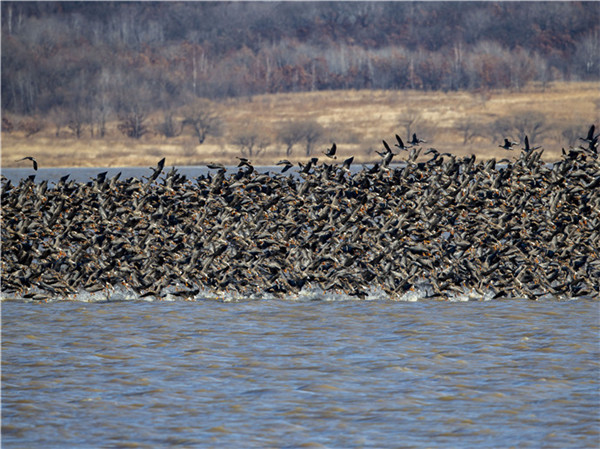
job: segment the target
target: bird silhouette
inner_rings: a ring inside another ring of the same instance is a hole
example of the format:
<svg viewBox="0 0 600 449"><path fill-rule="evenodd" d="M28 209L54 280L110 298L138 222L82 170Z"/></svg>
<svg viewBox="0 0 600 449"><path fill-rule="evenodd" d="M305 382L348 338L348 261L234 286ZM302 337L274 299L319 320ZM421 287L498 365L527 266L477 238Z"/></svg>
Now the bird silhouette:
<svg viewBox="0 0 600 449"><path fill-rule="evenodd" d="M504 140L504 144L503 145L499 145L499 147L504 149L507 150L512 150L514 145L516 145L516 142L512 142L505 138Z"/></svg>
<svg viewBox="0 0 600 449"><path fill-rule="evenodd" d="M384 140L382 142L385 149L385 151L383 152L377 152L380 156L385 158L385 157L389 155L390 153L395 155L392 151L388 143Z"/></svg>
<svg viewBox="0 0 600 449"><path fill-rule="evenodd" d="M324 152L325 156L335 159L338 157L334 154L336 154L336 150L337 148L335 142L332 145L332 147L326 150L328 151Z"/></svg>
<svg viewBox="0 0 600 449"><path fill-rule="evenodd" d="M349 170L352 163L354 159L353 155L352 157L349 158L343 161L342 168L348 170Z"/></svg>
<svg viewBox="0 0 600 449"><path fill-rule="evenodd" d="M242 167L244 166L251 167L252 165L252 164L250 160L244 157L237 157L240 161L238 165L238 167Z"/></svg>
<svg viewBox="0 0 600 449"><path fill-rule="evenodd" d="M534 147L530 147L528 136L525 136L524 142L525 146L526 147L522 149L527 152L541 148L539 147L541 146Z"/></svg>
<svg viewBox="0 0 600 449"><path fill-rule="evenodd" d="M210 169L221 170L225 171L226 169L224 165L220 163L216 163L214 162L212 163L206 164L206 168L207 167Z"/></svg>
<svg viewBox="0 0 600 449"><path fill-rule="evenodd" d="M418 139L416 133L413 133L411 142L408 142L412 145L417 145L420 143L426 143L426 141L421 139Z"/></svg>
<svg viewBox="0 0 600 449"><path fill-rule="evenodd" d="M594 136L595 129L595 125L591 125L591 126L588 131L587 138L579 137L579 139L584 141L590 143L596 140L597 140L600 135L600 132L599 134Z"/></svg>
<svg viewBox="0 0 600 449"><path fill-rule="evenodd" d="M293 165L289 160L283 159L285 160L281 160L275 165L284 165L284 166L281 172L283 173L293 167Z"/></svg>
<svg viewBox="0 0 600 449"><path fill-rule="evenodd" d="M398 134L395 135L395 136L398 143L394 145L402 150L408 151L408 148L404 143Z"/></svg>
<svg viewBox="0 0 600 449"><path fill-rule="evenodd" d="M33 165L33 168L36 172L38 169L38 164L35 158L31 156L27 156L17 161L29 160L32 161Z"/></svg>

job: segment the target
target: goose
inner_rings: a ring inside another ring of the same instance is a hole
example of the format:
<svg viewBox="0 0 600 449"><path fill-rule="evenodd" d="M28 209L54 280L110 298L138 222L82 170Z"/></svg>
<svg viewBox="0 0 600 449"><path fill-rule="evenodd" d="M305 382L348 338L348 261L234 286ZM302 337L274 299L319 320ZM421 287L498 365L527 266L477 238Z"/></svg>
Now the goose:
<svg viewBox="0 0 600 449"><path fill-rule="evenodd" d="M402 150L403 150L407 151L409 147L406 146L398 134L395 135L395 136L398 143L394 145Z"/></svg>
<svg viewBox="0 0 600 449"><path fill-rule="evenodd" d="M324 152L325 156L329 157L330 158L335 159L338 157L334 154L336 154L336 150L337 148L335 142L332 145L332 147L326 150L328 151Z"/></svg>
<svg viewBox="0 0 600 449"><path fill-rule="evenodd" d="M595 129L595 125L591 125L591 126L588 131L586 138L580 137L578 138L581 140L585 142L591 143L597 140L600 135L600 133L594 136Z"/></svg>
<svg viewBox="0 0 600 449"><path fill-rule="evenodd" d="M38 164L35 158L31 156L28 156L18 160L17 162L25 160L29 160L32 161L33 165L33 168L36 172L38 169Z"/></svg>
<svg viewBox="0 0 600 449"><path fill-rule="evenodd" d="M281 160L275 165L284 165L284 166L281 172L283 173L293 167L293 164L288 160L283 159L285 160Z"/></svg>
<svg viewBox="0 0 600 449"><path fill-rule="evenodd" d="M534 147L530 147L528 136L526 135L524 140L525 148L523 148L524 151L529 152L540 148L540 146Z"/></svg>
<svg viewBox="0 0 600 449"><path fill-rule="evenodd" d="M412 137L412 141L408 143L410 143L412 145L417 145L420 143L426 143L426 141L421 139L418 139L416 133L413 133Z"/></svg>
<svg viewBox="0 0 600 449"><path fill-rule="evenodd" d="M512 147L518 143L514 142L511 142L506 138L504 139L504 143L503 145L499 145L499 147L504 149L506 150L510 150L514 149Z"/></svg>

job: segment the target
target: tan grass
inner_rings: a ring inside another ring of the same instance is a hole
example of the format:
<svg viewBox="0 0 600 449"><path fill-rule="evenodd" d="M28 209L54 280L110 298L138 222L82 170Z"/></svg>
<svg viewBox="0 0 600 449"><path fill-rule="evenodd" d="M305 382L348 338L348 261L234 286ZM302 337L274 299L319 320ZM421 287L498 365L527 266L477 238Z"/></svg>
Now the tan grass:
<svg viewBox="0 0 600 449"><path fill-rule="evenodd" d="M520 92L498 91L477 93L467 92L376 91L335 91L266 95L225 100L218 105L219 113L225 124L225 134L218 138L208 137L204 144L199 146L189 131L175 138L168 139L155 135L148 135L139 140L127 139L116 130L116 123L110 123L108 136L104 139L88 138L76 139L70 136L56 138L51 123L43 131L27 139L21 132L2 133L1 167L27 166L28 161L15 162L28 154L35 157L42 167L83 166L149 166L166 156L168 165L182 165L203 164L211 161L234 164L241 151L231 142L237 130L255 126L274 143L252 162L257 165L273 164L285 156L284 146L276 142L275 135L280 124L289 120L315 120L325 128L326 134L314 155L322 157L322 151L333 141L337 142L339 159L353 155L358 163L377 159L374 151L382 148L382 138L394 143L394 133L405 137L398 120L409 111L418 111L421 123L414 129L428 141L424 147L434 147L443 152L448 151L460 156L474 154L479 158L506 157L507 153L490 136L478 137L465 146L457 125L468 118L476 119L484 128L496 119L524 111L543 112L556 129L545 133L540 143L545 149L544 160L559 158L561 149L567 146L560 134L565 124L580 124L582 129L600 121L600 83L583 83L556 83L544 89L538 85L532 85ZM306 160L302 146L297 144L291 158L294 162ZM161 118L158 114L150 120L156 122Z"/></svg>

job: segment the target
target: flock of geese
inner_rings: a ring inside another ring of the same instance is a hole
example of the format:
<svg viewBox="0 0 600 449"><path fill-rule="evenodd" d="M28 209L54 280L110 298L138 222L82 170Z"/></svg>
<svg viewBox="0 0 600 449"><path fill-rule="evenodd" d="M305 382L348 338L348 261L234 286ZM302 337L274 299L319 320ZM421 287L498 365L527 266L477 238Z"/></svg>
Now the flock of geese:
<svg viewBox="0 0 600 449"><path fill-rule="evenodd" d="M582 145L564 152L560 161L549 165L541 159L543 151L525 141L525 147L511 159L478 162L474 156L460 158L431 148L423 152L416 134L407 146L398 135L396 146L406 157L392 166L393 150L385 140L378 163L350 171L353 157L336 164L336 144L324 153L329 163L313 158L290 173L285 173L295 165L285 159L280 173L258 172L248 159L240 158L237 169L209 163L210 173L190 180L173 169L165 171L163 158L147 177L122 179L101 173L83 184L64 177L50 187L47 181L36 183L34 174L14 185L4 177L1 190L2 210L2 295L39 300L123 288L142 296L199 298L207 292L245 297L267 294L287 298L308 287L363 298L376 290L396 299L418 288L425 297L445 299L454 295L471 294L497 298L592 297L600 296L600 165L598 159L598 138L592 126ZM507 140L503 147L512 150L516 144Z"/></svg>

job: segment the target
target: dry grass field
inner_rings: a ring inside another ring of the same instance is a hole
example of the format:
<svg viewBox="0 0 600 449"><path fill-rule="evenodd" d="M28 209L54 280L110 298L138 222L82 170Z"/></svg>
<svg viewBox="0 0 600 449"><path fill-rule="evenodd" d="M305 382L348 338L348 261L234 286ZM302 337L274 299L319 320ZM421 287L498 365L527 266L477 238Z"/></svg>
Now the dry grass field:
<svg viewBox="0 0 600 449"><path fill-rule="evenodd" d="M107 136L103 139L84 137L77 139L64 128L59 138L55 137L54 127L49 121L42 131L27 138L22 131L2 132L1 167L29 166L29 161L15 162L25 156L34 156L42 167L86 166L90 167L139 166L153 166L162 156L167 158L166 165L196 165L213 161L228 164L237 164L236 156L242 156L240 148L234 144L235 136L242 130L255 129L272 143L258 155L252 155L254 165L270 165L285 157L285 145L276 141L277 130L288 121L315 120L325 129L322 139L317 145L312 155L319 156L333 141L337 142L339 159L351 156L359 163L378 159L375 150L382 150L382 138L393 144L396 133L405 138L407 133L406 120L413 121L411 129L428 142L422 145L453 153L459 156L473 154L482 159L493 157L501 158L512 155L497 147L503 140L492 132L494 121L543 114L544 121L543 130L535 143L545 149L543 159L549 161L559 158L562 147L568 148L569 142L562 131L571 128L584 135L591 123L600 124L600 83L554 83L549 86L532 85L521 91L460 92L384 91L336 91L266 95L226 100L214 105L224 124L223 136L210 137L200 146L188 127L180 136L168 139L152 132L137 140L125 137L118 131L116 122L109 124ZM294 147L290 158L292 162L307 160L304 146L301 142ZM475 135L464 144L464 128L475 130ZM148 118L150 127L160 121L159 115ZM518 140L516 135L507 137Z"/></svg>

